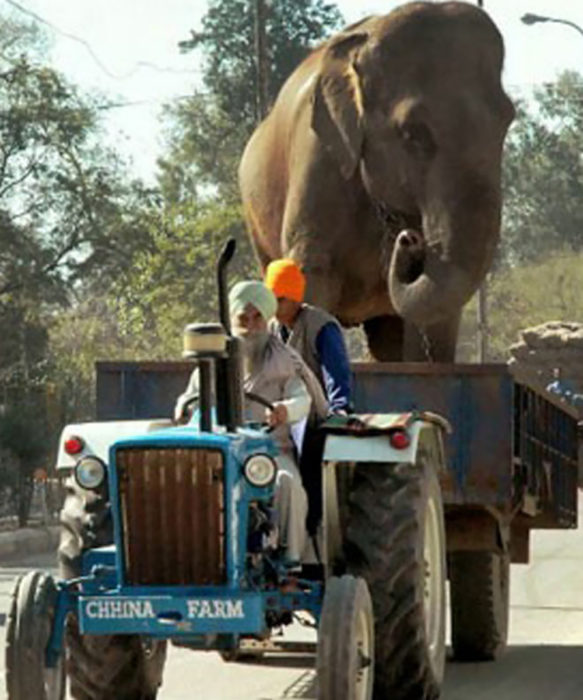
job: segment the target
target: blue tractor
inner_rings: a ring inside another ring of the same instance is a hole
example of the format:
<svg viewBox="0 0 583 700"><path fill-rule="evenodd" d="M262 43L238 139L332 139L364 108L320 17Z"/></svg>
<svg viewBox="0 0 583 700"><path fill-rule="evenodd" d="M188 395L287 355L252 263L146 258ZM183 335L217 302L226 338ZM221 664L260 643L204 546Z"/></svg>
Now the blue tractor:
<svg viewBox="0 0 583 700"><path fill-rule="evenodd" d="M218 267L221 324L194 324L185 329L185 355L199 365L199 398L193 420L185 426L159 420L76 424L64 428L57 462L67 486L59 551L60 578L35 570L17 579L7 623L6 676L8 700L63 700L68 675L71 696L85 700L155 699L161 686L168 643L197 650L219 651L227 662L274 649L270 634L299 618L317 628L316 661L318 697L324 700L438 698L445 662L445 534L439 475L445 468L443 434L447 423L437 415L416 412L331 418L322 425L326 438L322 462L323 478L323 516L313 561L299 573L290 571L280 552L273 511L276 447L265 426L244 423L244 402L263 398L242 395L239 341L230 335L226 290L226 266L235 249L230 241L221 254Z"/></svg>

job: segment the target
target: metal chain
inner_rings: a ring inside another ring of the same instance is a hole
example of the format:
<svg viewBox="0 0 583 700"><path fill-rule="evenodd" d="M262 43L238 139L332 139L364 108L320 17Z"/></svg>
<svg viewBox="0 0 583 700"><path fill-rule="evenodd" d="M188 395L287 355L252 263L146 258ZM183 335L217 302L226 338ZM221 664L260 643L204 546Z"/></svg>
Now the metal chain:
<svg viewBox="0 0 583 700"><path fill-rule="evenodd" d="M426 359L429 363L433 363L434 361L432 354L430 341L427 335L423 329L419 327L417 327L419 333L422 341L423 348L424 354L425 352Z"/></svg>

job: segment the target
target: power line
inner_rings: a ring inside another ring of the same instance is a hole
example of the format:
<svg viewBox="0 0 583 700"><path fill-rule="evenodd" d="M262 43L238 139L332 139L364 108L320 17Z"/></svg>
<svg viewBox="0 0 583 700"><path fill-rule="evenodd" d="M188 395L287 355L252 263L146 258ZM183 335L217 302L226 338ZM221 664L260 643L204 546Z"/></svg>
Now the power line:
<svg viewBox="0 0 583 700"><path fill-rule="evenodd" d="M59 27L35 12L22 5L15 0L4 0L10 5L22 13L32 18L36 21L48 27L57 33L64 37L81 44L86 50L99 68L109 77L116 80L125 80L131 77L142 68L146 68L164 73L187 74L200 74L201 70L191 69L178 69L159 66L148 61L137 61L130 71L121 75L110 71L99 57L89 42L81 37L63 30Z"/></svg>
<svg viewBox="0 0 583 700"><path fill-rule="evenodd" d="M170 104L176 101L180 101L191 100L199 96L204 96L203 92L194 94L188 95L181 95L163 98L143 100L127 101L108 103L101 105L99 105L95 108L101 111L108 111L114 109L137 107L159 104Z"/></svg>

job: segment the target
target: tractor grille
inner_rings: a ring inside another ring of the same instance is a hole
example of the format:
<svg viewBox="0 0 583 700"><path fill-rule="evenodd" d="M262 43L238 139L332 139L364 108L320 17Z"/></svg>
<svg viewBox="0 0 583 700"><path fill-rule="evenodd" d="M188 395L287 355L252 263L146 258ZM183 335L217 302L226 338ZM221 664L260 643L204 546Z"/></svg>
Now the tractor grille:
<svg viewBox="0 0 583 700"><path fill-rule="evenodd" d="M223 458L220 451L212 450L166 448L142 449L125 448L117 451L116 461L119 478L120 502L125 562L125 581L131 585L209 585L225 583L224 551L224 521Z"/></svg>

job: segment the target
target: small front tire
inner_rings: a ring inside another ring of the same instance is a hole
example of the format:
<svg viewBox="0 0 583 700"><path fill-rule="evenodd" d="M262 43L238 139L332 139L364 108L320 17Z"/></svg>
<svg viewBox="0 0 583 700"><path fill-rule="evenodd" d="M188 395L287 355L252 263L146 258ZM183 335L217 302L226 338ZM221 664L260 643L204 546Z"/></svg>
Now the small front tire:
<svg viewBox="0 0 583 700"><path fill-rule="evenodd" d="M65 633L68 660L67 669L69 677L71 697L77 700L136 700L154 700L162 683L163 673L167 652L167 642L135 635L81 635L76 615L70 614L67 619ZM111 509L106 492L91 492L81 489L71 475L67 482L67 495L61 514L61 533L59 549L59 566L61 578L68 580L80 576L82 572L81 562L84 552L92 548L110 544L113 540Z"/></svg>
<svg viewBox="0 0 583 700"><path fill-rule="evenodd" d="M371 700L373 691L374 669L374 619L371 599L366 582L361 578L348 575L340 577L331 577L327 582L319 628L316 666L318 681L318 700Z"/></svg>
<svg viewBox="0 0 583 700"><path fill-rule="evenodd" d="M10 608L7 621L6 644L6 683L8 700L64 700L66 680L65 672L64 651L60 655L57 664L54 668L47 667L45 657L54 619L57 591L54 580L50 575L37 571L31 571L17 579L12 595Z"/></svg>

